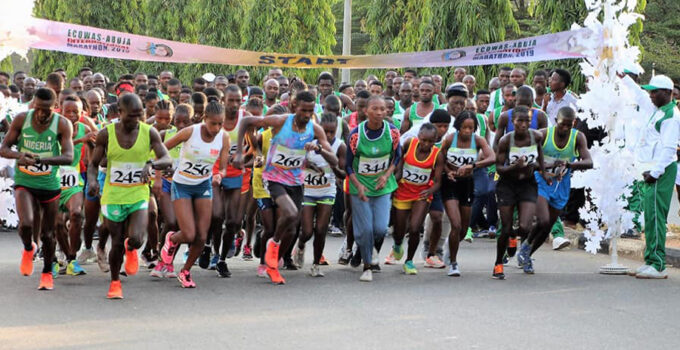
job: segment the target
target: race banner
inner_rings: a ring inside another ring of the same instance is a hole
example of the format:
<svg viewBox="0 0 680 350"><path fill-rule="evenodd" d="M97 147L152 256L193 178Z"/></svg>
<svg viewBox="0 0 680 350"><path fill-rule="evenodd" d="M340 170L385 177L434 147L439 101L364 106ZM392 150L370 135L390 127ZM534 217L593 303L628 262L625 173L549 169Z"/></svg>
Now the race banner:
<svg viewBox="0 0 680 350"><path fill-rule="evenodd" d="M270 53L232 49L185 43L54 21L32 18L26 25L26 33L21 33L23 38L30 37L28 45L32 48L99 57L131 60L182 63L207 63L228 65L292 67L299 68L383 68L469 66L514 63L575 58L582 58L584 49L582 43L592 35L589 29L581 29L489 44L433 51L376 55L334 56Z"/></svg>

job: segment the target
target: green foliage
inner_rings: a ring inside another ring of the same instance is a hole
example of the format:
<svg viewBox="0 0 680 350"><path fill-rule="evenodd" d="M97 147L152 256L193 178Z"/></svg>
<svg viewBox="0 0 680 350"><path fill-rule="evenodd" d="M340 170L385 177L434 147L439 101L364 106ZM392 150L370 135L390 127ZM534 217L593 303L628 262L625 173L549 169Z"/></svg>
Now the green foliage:
<svg viewBox="0 0 680 350"><path fill-rule="evenodd" d="M680 65L678 65L678 57L680 57L680 19L677 15L680 11L680 2L676 0L655 0L649 1L645 12L644 31L640 37L642 45L645 47L645 54L643 60L642 65L646 72L641 81L647 81L651 75L653 62L656 74L666 74L677 83L680 81Z"/></svg>
<svg viewBox="0 0 680 350"><path fill-rule="evenodd" d="M242 47L247 50L296 54L332 55L332 47L336 44L335 35L335 17L332 12L329 1L319 0L295 1L291 0L273 0L269 1L255 1L249 11L246 24L242 28ZM306 82L314 84L321 69L294 69L285 71L302 77ZM269 68L263 67L251 70L251 82L256 82L267 74Z"/></svg>
<svg viewBox="0 0 680 350"><path fill-rule="evenodd" d="M14 70L14 68L12 63L12 59L11 55L0 61L0 71L7 72L11 75Z"/></svg>

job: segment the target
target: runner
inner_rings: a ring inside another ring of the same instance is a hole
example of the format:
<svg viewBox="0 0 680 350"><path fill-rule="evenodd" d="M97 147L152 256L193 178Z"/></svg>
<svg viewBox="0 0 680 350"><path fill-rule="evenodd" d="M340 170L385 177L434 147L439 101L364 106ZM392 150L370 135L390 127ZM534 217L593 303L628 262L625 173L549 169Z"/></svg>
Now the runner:
<svg viewBox="0 0 680 350"><path fill-rule="evenodd" d="M138 261L137 250L142 244L142 235L148 224L148 202L150 194L148 182L151 169L162 170L171 166L172 161L157 131L147 124L143 123L144 113L141 100L134 93L123 96L119 101L121 116L120 122L107 125L97 136L96 145L88 169L88 191L90 196L94 196L99 190L99 183L97 179L97 167L105 155L107 159L106 177L101 200L103 217L112 240L109 256L111 282L107 298L120 300L123 296L121 282L119 277L123 254L125 255L125 271L128 276L136 274L138 270ZM158 159L154 161L147 159L151 148Z"/></svg>
<svg viewBox="0 0 680 350"><path fill-rule="evenodd" d="M542 145L543 138L540 132L529 129L530 120L528 107L521 106L514 109L513 117L514 131L502 137L499 142L496 160L496 169L500 178L497 184L496 192L502 225L501 234L497 241L497 252L493 275L493 279L504 279L503 262L508 245L512 229L513 213L516 207L519 214L519 227L518 232L521 237L527 237L532 223L535 212L537 193L537 185L533 171L538 170L542 175L544 171Z"/></svg>
<svg viewBox="0 0 680 350"><path fill-rule="evenodd" d="M73 129L74 159L70 165L60 167L61 192L59 202L59 208L62 213L58 218L57 235L61 248L65 252L68 262L66 269L66 275L81 275L86 273L75 258L81 246L82 219L83 199L83 179L81 175L81 157L84 145L88 145L88 150L91 152L96 133L93 129L78 121L82 114L82 102L78 97L68 96L62 105L62 113L72 124Z"/></svg>
<svg viewBox="0 0 680 350"><path fill-rule="evenodd" d="M295 97L296 114L284 115L274 115L266 117L252 117L244 118L238 134L237 152L234 158L233 163L236 168L243 168L243 140L247 131L251 128L272 128L272 138L266 166L263 176L263 180L267 181L267 187L277 207L277 219L275 236L267 242L265 259L268 274L274 284L282 284L286 282L278 271L279 257L279 251L286 252L287 246L281 247L282 240L287 236L291 235L297 223L303 197L303 174L302 169L306 152L315 150L326 153L324 157L330 166L337 166L337 159L330 145L327 141L323 128L312 121L315 104L315 96L307 91L300 91ZM318 143L314 143L312 139L317 139Z"/></svg>
<svg viewBox="0 0 680 350"><path fill-rule="evenodd" d="M513 68L507 67L501 67L498 74L498 82L499 86L497 90L492 89L492 84L495 80L493 78L489 83L489 88L492 92L489 106L487 110L488 112L492 112L504 104L505 104L504 93L498 90L506 85L510 84L510 76Z"/></svg>
<svg viewBox="0 0 680 350"><path fill-rule="evenodd" d="M547 180L539 173L535 172L535 179L538 185L538 196L536 204L536 212L537 224L527 239L523 243L517 258L525 273L533 274L534 272L531 256L545 241L567 202L569 198L571 187L571 171L591 169L593 165L584 135L573 128L576 117L574 109L567 107L562 107L558 113L556 126L540 130L544 141L542 146ZM579 157L581 161L573 161Z"/></svg>
<svg viewBox="0 0 680 350"><path fill-rule="evenodd" d="M394 193L392 204L394 208L394 230L393 234L394 242L390 256L395 259L389 263L395 263L402 258L404 251L402 245L405 235L409 234L407 257L402 269L406 275L413 275L417 274L413 259L420 240L420 232L434 194L439 190L441 183L441 177L444 167L444 157L440 152L440 148L435 145L438 133L437 129L432 123L423 123L417 137L406 140L404 144L404 156L396 167L396 179L398 183L398 187Z"/></svg>
<svg viewBox="0 0 680 350"><path fill-rule="evenodd" d="M396 190L397 184L393 173L401 158L401 148L399 142L399 131L393 126L384 121L386 111L384 99L378 96L373 96L368 99L367 110L367 119L351 131L349 138L349 152L347 153L346 168L349 179L349 191L351 195L353 231L365 266L359 281L372 281L373 270L379 272L378 257L379 249L387 232L391 202L391 193Z"/></svg>
<svg viewBox="0 0 680 350"><path fill-rule="evenodd" d="M419 102L412 104L406 114L405 112L401 125L400 133L404 133L413 127L417 130L424 121L435 109L439 108L439 104L434 103L432 99L434 88L434 83L430 80L423 80L419 85L419 93L420 98ZM402 84L403 87L406 83ZM409 117L406 117L407 113Z"/></svg>
<svg viewBox="0 0 680 350"><path fill-rule="evenodd" d="M174 149L177 145L182 144L178 164L173 176L172 187L172 196L173 204L180 230L176 232L169 231L166 236L161 253L162 262L167 265L171 265L177 248L183 243L190 244L188 258L177 276L182 288L195 288L196 285L191 276L190 269L203 251L209 228L211 211L212 183L219 184L221 180L221 173L225 170L229 153L229 139L222 127L225 113L222 105L217 102L211 102L206 109L206 117L203 122L184 129L164 143L168 149ZM211 178L211 170L219 157L220 161L220 172Z"/></svg>
<svg viewBox="0 0 680 350"><path fill-rule="evenodd" d="M478 168L485 168L495 162L495 155L484 137L476 134L477 129L481 127L475 112L463 111L455 118L454 125L456 132L448 135L442 143L442 150L446 150L446 175L442 181L442 197L451 228L448 239L450 262L448 276L460 276L459 266L457 262L457 254L460 242L468 231L470 221L471 207L474 194L474 182L473 171ZM481 151L482 159L478 156Z"/></svg>
<svg viewBox="0 0 680 350"><path fill-rule="evenodd" d="M33 102L33 109L16 115L0 148L0 157L17 160L15 168L15 193L17 214L19 219L18 231L24 247L20 268L21 275L30 276L33 272L33 259L38 247L32 238L35 230L39 231L44 260L44 264L38 289L43 290L53 290L53 282L55 247L54 232L57 222L59 199L61 190L58 165L70 165L73 161L72 126L69 120L52 111L57 98L53 90L46 88L41 88L36 91ZM11 149L16 145L17 151Z"/></svg>
<svg viewBox="0 0 680 350"><path fill-rule="evenodd" d="M159 212L163 222L163 229L159 238L159 242L165 242L166 236L169 231L174 231L178 230L177 220L171 199L172 177L172 173L156 172L155 176L156 178L151 190L158 199ZM191 117L194 113L190 105L186 104L180 104L175 110L173 118L174 126L159 132L164 143L174 136L180 131L191 125ZM162 277L173 278L176 277L173 264L164 264L161 258L150 273L151 277ZM173 161L173 170L178 168L179 163L181 145L168 150L169 154Z"/></svg>
<svg viewBox="0 0 680 350"><path fill-rule="evenodd" d="M294 263L302 269L304 262L305 243L314 236L314 258L310 273L311 277L321 277L325 276L320 270L320 261L322 256L332 211L336 196L336 178L345 179L345 171L346 145L337 135L336 131L342 119L338 119L334 113L324 113L321 118L321 125L331 146L331 152L323 150L309 152L306 156L306 168L304 172L304 197L302 214L301 231L297 246L293 253ZM337 159L337 163L334 167L329 164L334 161L330 155L334 155Z"/></svg>

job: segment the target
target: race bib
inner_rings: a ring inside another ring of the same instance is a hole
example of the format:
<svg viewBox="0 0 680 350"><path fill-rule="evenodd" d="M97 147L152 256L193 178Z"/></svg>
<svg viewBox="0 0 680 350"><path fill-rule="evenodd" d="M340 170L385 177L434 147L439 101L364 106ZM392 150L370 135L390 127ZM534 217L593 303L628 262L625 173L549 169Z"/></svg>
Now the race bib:
<svg viewBox="0 0 680 350"><path fill-rule="evenodd" d="M32 176L43 176L51 174L52 169L51 165L44 164L39 164L30 165L22 166L18 166L19 171ZM52 153L40 153L42 154L37 154L40 158L52 156Z"/></svg>
<svg viewBox="0 0 680 350"><path fill-rule="evenodd" d="M305 159L306 152L305 149L290 149L286 147L279 144L276 148L275 152L272 158L271 164L281 169L286 170L297 168L299 168L302 166Z"/></svg>
<svg viewBox="0 0 680 350"><path fill-rule="evenodd" d="M544 164L549 165L547 164L552 164L557 160L559 160L559 158L555 158L547 156L544 155ZM548 173L555 175L559 175L557 172L557 167L553 166L549 167L546 167L545 170Z"/></svg>
<svg viewBox="0 0 680 350"><path fill-rule="evenodd" d="M323 189L328 188L332 185L329 181L329 177L325 172L321 173L310 171L305 171L304 180L304 184L305 188L316 189Z"/></svg>
<svg viewBox="0 0 680 350"><path fill-rule="evenodd" d="M476 161L477 157L477 149L450 148L447 152L447 162L452 165L458 168L462 167L466 165L472 165Z"/></svg>
<svg viewBox="0 0 680 350"><path fill-rule="evenodd" d="M111 162L110 167L110 179L109 183L113 186L123 186L121 187L136 186L142 184L141 180L142 172L145 163L143 162L136 163L132 162Z"/></svg>
<svg viewBox="0 0 680 350"><path fill-rule="evenodd" d="M509 161L510 165L516 164L521 157L524 157L525 161L525 164L529 165L534 164L537 160L538 154L536 145L531 146L523 147L511 147L509 154Z"/></svg>
<svg viewBox="0 0 680 350"><path fill-rule="evenodd" d="M60 166L60 178L61 186L62 190L75 187L79 185L79 179L80 175L75 167L69 166Z"/></svg>
<svg viewBox="0 0 680 350"><path fill-rule="evenodd" d="M194 179L201 179L205 178L210 177L213 164L205 162L197 161L184 160L179 167L179 173L184 176Z"/></svg>
<svg viewBox="0 0 680 350"><path fill-rule="evenodd" d="M358 172L360 175L371 176L375 176L380 174L387 170L389 162L389 153L384 156L375 158L363 157L359 157L359 167Z"/></svg>
<svg viewBox="0 0 680 350"><path fill-rule="evenodd" d="M424 185L429 182L432 171L432 169L426 169L418 167L405 163L404 164L402 175L402 179L407 182L414 185Z"/></svg>

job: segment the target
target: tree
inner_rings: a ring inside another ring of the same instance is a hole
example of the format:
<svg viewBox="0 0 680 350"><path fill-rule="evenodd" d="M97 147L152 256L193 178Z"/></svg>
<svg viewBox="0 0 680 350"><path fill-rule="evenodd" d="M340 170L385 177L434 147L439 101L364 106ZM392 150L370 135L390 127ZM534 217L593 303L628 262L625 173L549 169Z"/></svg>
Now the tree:
<svg viewBox="0 0 680 350"><path fill-rule="evenodd" d="M644 34L641 38L641 42L645 49L645 54L643 60L642 65L646 72L643 81L647 81L651 75L653 62L657 74L666 74L677 83L680 81L680 67L677 63L680 56L680 17L674 14L680 13L680 3L676 0L658 0L649 2L645 12Z"/></svg>
<svg viewBox="0 0 680 350"><path fill-rule="evenodd" d="M331 4L324 0L308 0L303 2L288 0L273 0L269 1L255 1L249 11L247 17L247 24L242 26L242 48L257 51L296 54L332 55L332 48L336 43L335 36L335 18L331 10ZM303 77L306 82L314 84L321 69L295 69L286 71ZM267 68L257 68L251 71L252 78L255 82L266 75Z"/></svg>
<svg viewBox="0 0 680 350"><path fill-rule="evenodd" d="M37 17L58 21L78 24L119 31L127 33L143 33L142 29L146 0L133 0L109 2L82 0L61 1L57 0L36 0L33 14ZM38 50L36 52L32 67L33 74L43 78L57 68L64 68L69 76L77 75L78 70L84 66L89 66L95 71L100 71L112 78L134 70L140 62L113 59L101 58ZM112 14L123 14L119 16L112 16Z"/></svg>

